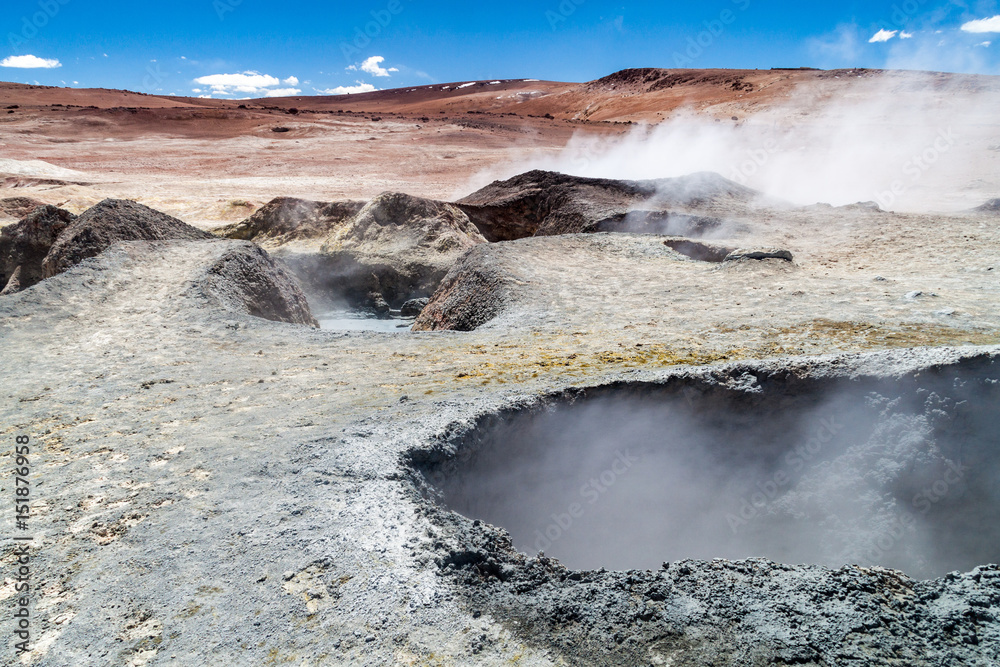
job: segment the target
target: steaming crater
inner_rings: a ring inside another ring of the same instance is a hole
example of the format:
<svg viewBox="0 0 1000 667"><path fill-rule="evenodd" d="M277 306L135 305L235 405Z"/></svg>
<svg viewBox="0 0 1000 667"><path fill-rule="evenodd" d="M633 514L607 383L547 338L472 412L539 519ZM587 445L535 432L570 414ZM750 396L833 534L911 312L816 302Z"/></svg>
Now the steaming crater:
<svg viewBox="0 0 1000 667"><path fill-rule="evenodd" d="M667 385L634 385L598 388L486 422L460 441L457 455L429 473L442 501L455 512L508 529L517 548L531 555L541 550L574 569L655 569L665 560L763 557L785 563L886 566L924 579L1000 560L1000 370L986 362L893 380L802 380L744 375L735 379L735 389L680 381Z"/></svg>

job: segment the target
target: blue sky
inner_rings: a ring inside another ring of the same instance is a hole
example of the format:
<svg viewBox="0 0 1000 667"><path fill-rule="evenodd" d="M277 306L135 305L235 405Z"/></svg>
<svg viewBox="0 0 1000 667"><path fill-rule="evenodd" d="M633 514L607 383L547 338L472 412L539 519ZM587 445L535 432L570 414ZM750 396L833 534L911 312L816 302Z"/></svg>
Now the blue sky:
<svg viewBox="0 0 1000 667"><path fill-rule="evenodd" d="M900 0L881 2L804 3L773 0L710 0L706 2L601 2L597 0L549 0L501 3L406 0L342 3L307 0L279 3L256 0L176 0L170 4L129 0L6 0L0 27L0 79L25 83L126 89L150 93L233 98L391 88L445 82L516 78L587 81L630 66L764 68L779 67L889 67L1000 74L1000 8L997 1Z"/></svg>

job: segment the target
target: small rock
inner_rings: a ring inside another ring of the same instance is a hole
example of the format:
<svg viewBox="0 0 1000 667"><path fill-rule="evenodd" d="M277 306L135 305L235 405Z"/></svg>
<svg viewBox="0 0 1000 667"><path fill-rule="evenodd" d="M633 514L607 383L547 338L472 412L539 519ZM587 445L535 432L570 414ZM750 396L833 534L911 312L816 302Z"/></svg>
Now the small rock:
<svg viewBox="0 0 1000 667"><path fill-rule="evenodd" d="M292 571L287 571L283 573L283 580L286 581L290 581L295 575L296 574Z"/></svg>
<svg viewBox="0 0 1000 667"><path fill-rule="evenodd" d="M778 259L790 262L794 261L792 253L787 250L776 248L759 248L757 249L739 249L732 252L727 255L724 261L729 262L741 260L745 259L752 260Z"/></svg>
<svg viewBox="0 0 1000 667"><path fill-rule="evenodd" d="M382 294L376 292L368 294L368 308L376 315L380 317L387 318L391 315L391 307L386 301Z"/></svg>
<svg viewBox="0 0 1000 667"><path fill-rule="evenodd" d="M428 298L421 298L417 299L412 299L403 304L401 311L401 315L404 317L417 317L427 305L431 299Z"/></svg>

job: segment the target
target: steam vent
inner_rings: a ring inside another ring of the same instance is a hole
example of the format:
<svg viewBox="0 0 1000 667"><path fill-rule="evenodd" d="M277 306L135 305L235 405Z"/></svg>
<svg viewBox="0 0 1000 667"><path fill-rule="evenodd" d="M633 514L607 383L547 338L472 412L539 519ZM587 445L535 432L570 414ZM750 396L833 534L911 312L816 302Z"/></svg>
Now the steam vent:
<svg viewBox="0 0 1000 667"><path fill-rule="evenodd" d="M231 52L236 74L209 71L210 51L162 67L190 80L170 96L177 74L142 93L0 82L0 281L0 434L2 665L38 667L336 666L541 667L997 667L1000 654L1000 80L993 76L862 69L630 69L582 84L512 78L433 83L412 73L452 71L388 57L401 36L430 34L429 8L393 3L341 12L388 18L358 56L323 73L278 72ZM254 17L277 32L290 22L231 0L220 25L267 54L298 52L243 32ZM577 2L549 36L544 6L534 16L555 46L593 13L630 13L612 32L639 39L633 8L601 9ZM899 26L864 44L872 50L926 45L919 29ZM946 37L986 59L983 36L955 26ZM719 36L713 61L750 27L742 23ZM66 56L58 76L89 81ZM79 10L66 3L47 31ZM727 9L742 22L766 10ZM447 67L473 58L456 46Z"/></svg>

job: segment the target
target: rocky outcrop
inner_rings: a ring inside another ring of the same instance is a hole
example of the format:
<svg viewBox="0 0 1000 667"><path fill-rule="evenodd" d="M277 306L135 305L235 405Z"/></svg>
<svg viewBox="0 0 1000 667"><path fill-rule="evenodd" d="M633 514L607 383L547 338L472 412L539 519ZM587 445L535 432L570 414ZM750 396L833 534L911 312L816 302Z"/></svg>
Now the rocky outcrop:
<svg viewBox="0 0 1000 667"><path fill-rule="evenodd" d="M132 201L107 199L84 212L59 236L42 263L43 277L49 277L63 272L87 258L94 257L116 243L122 241L201 240L215 238L209 234L170 216Z"/></svg>
<svg viewBox="0 0 1000 667"><path fill-rule="evenodd" d="M280 197L274 199L243 221L214 230L214 234L225 238L254 241L266 247L276 247L295 241L322 239L328 236L338 227L347 223L362 210L366 203L355 201L321 202L286 197Z"/></svg>
<svg viewBox="0 0 1000 667"><path fill-rule="evenodd" d="M632 204L649 200L655 195L655 188L648 184L570 176L553 172L535 170L522 174L505 181L497 181L458 201L456 205L466 213L490 242L514 240L533 236L582 231L588 226L620 213L625 213Z"/></svg>
<svg viewBox="0 0 1000 667"><path fill-rule="evenodd" d="M534 236L617 231L688 235L700 235L723 224L710 213L723 205L729 210L746 206L758 196L756 192L711 173L700 173L678 178L643 181L630 181L587 178L536 170L502 181L498 181L456 202L489 241L514 240Z"/></svg>
<svg viewBox="0 0 1000 667"><path fill-rule="evenodd" d="M510 275L496 259L496 246L481 246L464 255L446 276L437 291L420 313L413 327L413 331L434 331L438 330L473 331L501 314L509 300L508 292L513 281Z"/></svg>
<svg viewBox="0 0 1000 667"><path fill-rule="evenodd" d="M285 257L300 276L311 273L307 278L313 286L323 292L335 293L340 298L354 305L363 305L378 302L377 296L396 308L412 298L429 297L462 253L486 241L465 214L453 205L397 193L385 193L375 198L346 224L336 229L323 244L318 257Z"/></svg>
<svg viewBox="0 0 1000 667"><path fill-rule="evenodd" d="M249 243L240 243L228 250L208 270L204 283L205 289L217 299L230 311L239 312L274 321L302 324L315 327L320 326L312 314L305 296L295 278L271 258L264 249Z"/></svg>
<svg viewBox="0 0 1000 667"><path fill-rule="evenodd" d="M52 206L43 205L16 224L4 227L0 234L0 294L9 294L29 288L44 278L42 266L43 261L58 237L76 218L72 213Z"/></svg>

